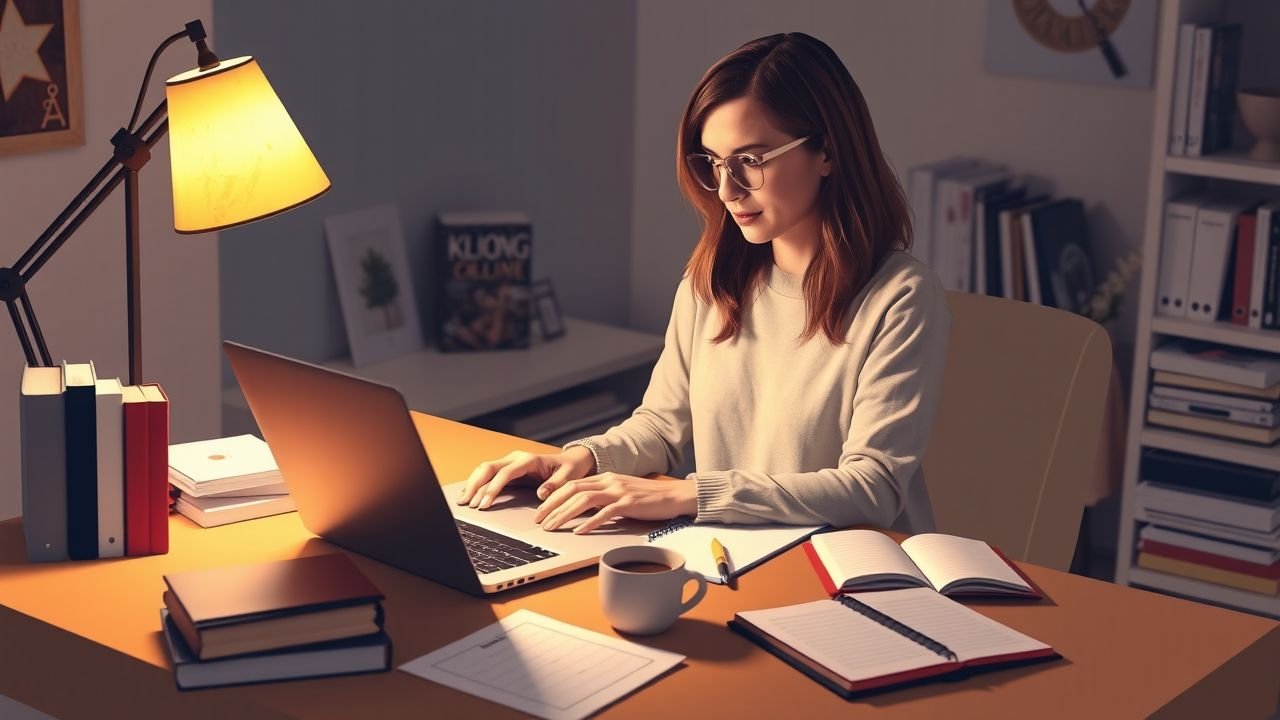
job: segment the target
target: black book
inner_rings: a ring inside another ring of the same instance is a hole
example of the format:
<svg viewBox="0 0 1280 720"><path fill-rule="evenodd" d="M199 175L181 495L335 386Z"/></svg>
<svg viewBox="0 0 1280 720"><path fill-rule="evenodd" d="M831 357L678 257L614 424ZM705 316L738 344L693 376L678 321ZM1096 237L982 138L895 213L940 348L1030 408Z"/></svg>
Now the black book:
<svg viewBox="0 0 1280 720"><path fill-rule="evenodd" d="M438 346L444 352L527 348L530 344L532 245L532 228L528 218L520 213L442 213L437 218L435 228L436 261L438 265L438 292L436 300L436 331Z"/></svg>
<svg viewBox="0 0 1280 720"><path fill-rule="evenodd" d="M66 500L68 557L73 560L97 559L98 555L97 442L96 417L96 373L92 363L64 363L65 405Z"/></svg>
<svg viewBox="0 0 1280 720"><path fill-rule="evenodd" d="M1016 187L992 197L984 198L982 209L983 215L983 231L981 236L976 238L978 244L977 261L985 263L986 295L1003 298L1004 293L1001 257L999 213L1003 210L1021 205L1027 196L1027 187Z"/></svg>
<svg viewBox="0 0 1280 720"><path fill-rule="evenodd" d="M1266 235L1268 244L1266 277L1264 288L1263 319L1263 327L1269 329L1280 328L1280 321L1277 305L1280 300L1280 222L1277 223L1276 212L1274 209L1269 215L1269 225Z"/></svg>
<svg viewBox="0 0 1280 720"><path fill-rule="evenodd" d="M275 651L250 654L200 661L193 655L165 609L160 609L161 620L166 648L173 666L176 685L182 690L384 671L390 670L392 643L385 631L350 639L287 648Z"/></svg>
<svg viewBox="0 0 1280 720"><path fill-rule="evenodd" d="M1050 202L1029 211L1036 265L1042 304L1077 313L1086 307L1094 293L1095 283L1084 206L1080 199L1068 198Z"/></svg>
<svg viewBox="0 0 1280 720"><path fill-rule="evenodd" d="M1155 448L1144 448L1140 462L1140 479L1147 481L1247 500L1270 502L1280 498L1280 473L1269 470Z"/></svg>
<svg viewBox="0 0 1280 720"><path fill-rule="evenodd" d="M1210 59L1203 134L1202 155L1230 147L1236 104L1236 91L1243 27L1239 24L1214 25Z"/></svg>

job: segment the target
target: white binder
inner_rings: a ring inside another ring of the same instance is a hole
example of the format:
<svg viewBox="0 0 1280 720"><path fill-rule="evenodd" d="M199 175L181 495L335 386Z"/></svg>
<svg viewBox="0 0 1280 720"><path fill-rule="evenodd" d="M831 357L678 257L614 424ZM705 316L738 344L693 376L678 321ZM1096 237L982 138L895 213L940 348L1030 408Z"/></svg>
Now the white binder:
<svg viewBox="0 0 1280 720"><path fill-rule="evenodd" d="M1260 330L1263 326L1263 313L1269 258L1270 228L1273 204L1265 204L1257 210L1256 223L1248 316L1248 326Z"/></svg>
<svg viewBox="0 0 1280 720"><path fill-rule="evenodd" d="M1229 269L1228 265L1239 215L1257 203L1253 200L1236 198L1215 200L1201 205L1197 212L1190 277L1187 293L1187 319L1209 323L1217 320L1221 307L1222 293Z"/></svg>
<svg viewBox="0 0 1280 720"><path fill-rule="evenodd" d="M1167 202L1163 224L1156 308L1158 314L1175 317L1185 317L1187 313L1187 294L1191 268L1197 207L1202 199L1194 196L1185 196Z"/></svg>

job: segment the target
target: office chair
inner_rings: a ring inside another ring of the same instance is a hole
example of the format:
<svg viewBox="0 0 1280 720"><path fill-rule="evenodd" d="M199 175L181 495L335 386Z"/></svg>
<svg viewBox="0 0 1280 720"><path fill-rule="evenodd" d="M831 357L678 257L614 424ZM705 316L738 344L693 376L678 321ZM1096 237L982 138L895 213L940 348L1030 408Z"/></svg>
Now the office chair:
<svg viewBox="0 0 1280 720"><path fill-rule="evenodd" d="M999 547L1009 557L1065 571L1070 567L1081 521L1087 480L1100 467L1096 461L1112 362L1112 348L1108 334L1099 324L1068 312L1028 303L958 292L947 293L953 319L943 385L931 438L924 459L924 471L938 531L982 539Z"/></svg>

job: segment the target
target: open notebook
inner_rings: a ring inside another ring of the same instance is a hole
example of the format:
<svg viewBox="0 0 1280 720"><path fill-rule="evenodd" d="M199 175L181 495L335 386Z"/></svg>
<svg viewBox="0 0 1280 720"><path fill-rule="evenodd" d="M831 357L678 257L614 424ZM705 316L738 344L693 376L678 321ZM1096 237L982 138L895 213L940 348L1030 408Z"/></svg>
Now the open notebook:
<svg viewBox="0 0 1280 720"><path fill-rule="evenodd" d="M648 541L652 544L680 552L686 558L686 568L700 574L710 582L722 583L715 559L712 554L711 543L713 538L719 540L725 550L730 571L730 577L734 578L770 558L797 544L824 526L695 524L691 518L682 517L648 534Z"/></svg>
<svg viewBox="0 0 1280 720"><path fill-rule="evenodd" d="M728 626L847 699L866 691L959 672L1061 657L1053 648L926 588L910 588L828 600L821 600L771 609L738 612Z"/></svg>
<svg viewBox="0 0 1280 720"><path fill-rule="evenodd" d="M891 538L875 530L845 530L814 535L804 548L829 596L843 593L911 587L927 587L949 596L973 595L1042 598L1042 593L1023 573L997 550L983 541L936 533L925 533L908 538L899 545Z"/></svg>

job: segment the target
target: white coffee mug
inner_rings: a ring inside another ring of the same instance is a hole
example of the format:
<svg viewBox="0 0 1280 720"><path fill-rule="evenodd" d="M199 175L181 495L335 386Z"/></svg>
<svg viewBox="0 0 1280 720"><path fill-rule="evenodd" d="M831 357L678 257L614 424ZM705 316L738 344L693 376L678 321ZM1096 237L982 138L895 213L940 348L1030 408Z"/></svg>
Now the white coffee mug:
<svg viewBox="0 0 1280 720"><path fill-rule="evenodd" d="M644 635L659 633L669 628L677 618L697 605L706 593L706 581L701 575L685 569L685 558L679 553L669 549L643 545L619 547L608 551L600 558L599 579L601 600L605 616L615 629L629 634ZM683 600L684 589L690 580L697 582L697 589L688 601Z"/></svg>

